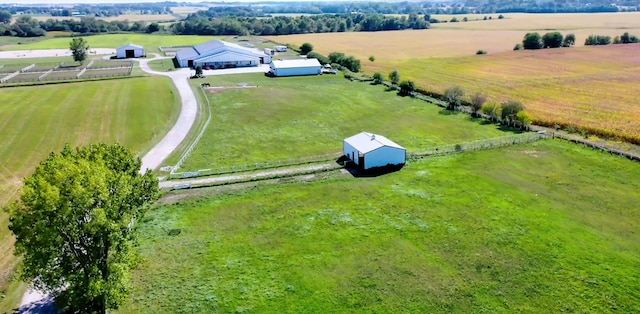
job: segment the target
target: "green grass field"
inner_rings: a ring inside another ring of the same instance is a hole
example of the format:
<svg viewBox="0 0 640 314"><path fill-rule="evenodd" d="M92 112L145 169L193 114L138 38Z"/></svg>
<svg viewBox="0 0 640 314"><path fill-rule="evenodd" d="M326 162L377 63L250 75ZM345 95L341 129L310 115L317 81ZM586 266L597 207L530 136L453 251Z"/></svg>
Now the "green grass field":
<svg viewBox="0 0 640 314"><path fill-rule="evenodd" d="M464 114L453 114L432 104L406 97L398 97L395 91L385 92L384 87L346 80L340 75L279 78L268 78L261 74L243 74L239 75L211 76L204 80L196 80L193 84L209 82L212 87L223 86L228 88L209 93L213 115L211 123L201 141L182 168L192 170L239 165L260 162L272 162L334 153L342 150L343 139L362 131L383 134L412 151L436 145L449 144L506 135L496 125L487 125ZM241 84L247 88L238 88Z"/></svg>
<svg viewBox="0 0 640 314"><path fill-rule="evenodd" d="M426 159L409 163L400 171L380 177L358 179L342 174L313 182L262 186L156 208L149 213L140 225L142 263L134 275L134 289L131 300L117 313L202 313L206 312L305 313L377 313L580 312L640 312L640 277L636 269L640 263L640 245L638 199L640 168L636 162L557 140L544 140L535 143ZM167 235L170 229L181 229L178 236Z"/></svg>
<svg viewBox="0 0 640 314"><path fill-rule="evenodd" d="M193 45L198 44L215 39L223 38L219 36L196 36L186 35L182 36L164 35L156 35L128 33L126 34L113 34L86 36L84 38L92 48L115 48L130 43L138 44L143 46L147 52L159 52L158 47L161 46L187 45ZM26 44L9 46L4 47L5 50L26 50L49 49L64 49L69 47L70 38L66 37L60 38L52 38Z"/></svg>
<svg viewBox="0 0 640 314"><path fill-rule="evenodd" d="M0 88L0 196L0 207L13 198L21 186L21 179L32 172L35 166L52 151L60 151L66 143L73 145L79 145L97 142L118 142L141 154L162 138L174 122L179 114L179 100L170 79L154 77L46 85L31 87ZM8 297L0 300L0 314L9 311L22 296L13 289L20 285L16 283L6 290L10 275L17 262L12 253L13 241L7 228L8 216L4 213L0 213L0 294Z"/></svg>

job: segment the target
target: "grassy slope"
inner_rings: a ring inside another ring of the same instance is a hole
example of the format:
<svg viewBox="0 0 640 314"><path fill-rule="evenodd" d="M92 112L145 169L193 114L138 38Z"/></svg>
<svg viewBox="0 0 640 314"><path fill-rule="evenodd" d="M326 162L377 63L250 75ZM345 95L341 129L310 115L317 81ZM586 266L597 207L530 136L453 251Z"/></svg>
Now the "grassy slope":
<svg viewBox="0 0 640 314"><path fill-rule="evenodd" d="M0 179L0 207L15 196L20 186L21 179L30 173L40 160L46 157L49 152L58 151L67 143L78 145L101 141L108 142L118 142L128 147L135 152L143 152L147 150L165 134L177 118L179 111L179 100L169 79L163 78L138 78L93 82L60 84L30 87L1 88L0 93ZM6 276L15 265L16 261L12 254L12 241L7 228L8 216L4 213L0 213L0 266L2 277L0 277L0 293L7 287ZM16 300L9 300L0 307L0 312L9 311L21 295L12 295Z"/></svg>
<svg viewBox="0 0 640 314"><path fill-rule="evenodd" d="M532 312L573 312L640 311L639 275L640 249L638 198L640 170L637 163L561 141L547 140L541 142L499 149L432 158L410 163L401 171L377 178L357 179L344 175L319 182L260 187L182 204L160 207L150 212L141 226L141 248L145 261L134 275L135 289L130 302L119 313L231 312L310 313L343 312ZM183 230L179 236L168 236L167 231L174 228Z"/></svg>
<svg viewBox="0 0 640 314"><path fill-rule="evenodd" d="M213 86L224 86L237 87L240 82L259 87L256 88L232 89L210 95L213 112L213 120L201 141L185 164L184 169L197 169L262 162L271 162L334 153L342 150L342 139L362 131L368 131L385 135L412 151L436 145L448 144L504 135L495 125L483 125L479 122L467 123L471 118L465 114L445 116L448 112L428 103L409 98L398 97L395 92L384 92L383 87L346 80L339 75L281 78L268 78L261 74L220 76L211 76L205 80Z"/></svg>
<svg viewBox="0 0 640 314"><path fill-rule="evenodd" d="M187 35L183 36L161 35L138 34L128 33L126 34L112 34L88 36L84 38L92 48L114 48L128 43L132 43L144 46L147 52L158 52L158 46L187 45L193 45L216 39L220 39L220 36L193 36ZM14 50L56 49L63 49L69 47L70 38L65 37L61 38L53 38L27 44L5 47L5 50Z"/></svg>

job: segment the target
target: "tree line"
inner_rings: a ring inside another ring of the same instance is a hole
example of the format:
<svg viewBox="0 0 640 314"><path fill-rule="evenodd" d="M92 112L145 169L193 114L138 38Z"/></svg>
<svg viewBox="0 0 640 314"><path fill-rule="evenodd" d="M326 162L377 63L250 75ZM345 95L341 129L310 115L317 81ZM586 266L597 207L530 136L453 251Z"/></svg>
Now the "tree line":
<svg viewBox="0 0 640 314"><path fill-rule="evenodd" d="M575 34L568 34L565 36L558 32L549 32L542 35L536 32L529 32L531 33L526 33L521 44L517 43L513 50L528 49L532 49L530 50L549 48L570 47L574 45L576 40Z"/></svg>
<svg viewBox="0 0 640 314"><path fill-rule="evenodd" d="M479 117L483 116L493 122L496 122L513 127L526 128L531 124L532 120L530 116L526 113L524 105L520 101L514 100L510 100L500 103L492 102L488 102L488 97L484 94L477 92L465 99L465 91L459 86L452 86L446 89L443 94L439 94L418 89L413 81L409 80L402 80L399 72L395 70L389 73L387 77L392 87L397 87L401 96L411 95L415 92L442 100L446 102L446 109L453 111L460 110L464 107L468 108L472 116ZM372 77L374 84L380 84L384 83L384 77L382 73L376 72Z"/></svg>
<svg viewBox="0 0 640 314"><path fill-rule="evenodd" d="M47 31L58 31L71 32L83 34L110 33L119 32L129 32L152 33L165 29L157 23L135 22L131 23L127 21L114 21L108 22L104 20L93 17L84 17L79 20L73 19L57 20L53 19L49 19L45 21L38 21L26 15L18 17L14 23L9 24L9 22L3 23L5 14L0 10L0 36L34 37L45 36ZM10 14L7 20L11 20Z"/></svg>
<svg viewBox="0 0 640 314"><path fill-rule="evenodd" d="M594 34L588 36L585 41L585 45L599 45L620 44L639 43L640 39L637 36L629 34L627 31L620 36L615 36L612 40L611 36L601 35L592 35Z"/></svg>
<svg viewBox="0 0 640 314"><path fill-rule="evenodd" d="M408 16L387 16L380 14L332 14L289 16L277 16L269 18L248 17L238 16L220 17L208 16L204 13L190 15L183 21L173 24L170 29L172 33L180 35L277 35L313 33L364 31L375 31L417 29L427 29L430 25L429 21L430 16L412 14Z"/></svg>

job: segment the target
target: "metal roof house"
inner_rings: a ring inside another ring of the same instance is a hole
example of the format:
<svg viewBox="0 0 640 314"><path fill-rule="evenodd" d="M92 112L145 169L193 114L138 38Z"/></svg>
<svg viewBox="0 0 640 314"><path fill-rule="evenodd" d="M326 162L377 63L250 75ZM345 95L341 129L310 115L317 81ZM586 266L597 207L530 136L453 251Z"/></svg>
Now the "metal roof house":
<svg viewBox="0 0 640 314"><path fill-rule="evenodd" d="M313 58L307 59L279 60L271 60L270 67L270 72L272 76L280 77L289 76L314 75L318 75L322 73L322 67L320 63L317 59Z"/></svg>
<svg viewBox="0 0 640 314"><path fill-rule="evenodd" d="M366 132L362 132L344 140L344 155L356 164L360 168L364 170L378 167L395 166L405 165L406 159L406 149L396 143L381 135Z"/></svg>
<svg viewBox="0 0 640 314"><path fill-rule="evenodd" d="M244 47L239 45L219 40L214 40L177 51L176 55L176 59L180 67L185 67L208 66L212 68L246 67L255 66L262 64L267 64L271 62L271 56L266 54L262 50Z"/></svg>
<svg viewBox="0 0 640 314"><path fill-rule="evenodd" d="M145 54L143 46L133 44L129 43L129 44L116 48L116 57L119 58L137 58L145 56Z"/></svg>

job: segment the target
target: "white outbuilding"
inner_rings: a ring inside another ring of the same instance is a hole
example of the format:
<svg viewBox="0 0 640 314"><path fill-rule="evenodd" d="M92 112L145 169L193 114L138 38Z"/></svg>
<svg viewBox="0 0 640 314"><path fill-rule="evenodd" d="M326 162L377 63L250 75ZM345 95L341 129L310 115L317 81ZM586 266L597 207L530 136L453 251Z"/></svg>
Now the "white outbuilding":
<svg viewBox="0 0 640 314"><path fill-rule="evenodd" d="M272 60L270 64L270 72L272 76L280 77L289 76L316 75L322 74L322 67L320 63L317 59L313 58L308 59L277 60Z"/></svg>
<svg viewBox="0 0 640 314"><path fill-rule="evenodd" d="M377 167L394 166L400 166L405 164L406 160L406 149L396 143L381 135L366 132L362 132L344 140L344 155L356 164L360 168L365 170Z"/></svg>
<svg viewBox="0 0 640 314"><path fill-rule="evenodd" d="M116 48L116 57L121 59L128 58L137 58L145 56L144 48L141 46L129 43L129 44Z"/></svg>

